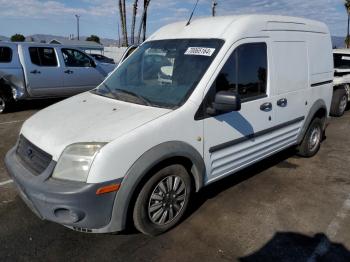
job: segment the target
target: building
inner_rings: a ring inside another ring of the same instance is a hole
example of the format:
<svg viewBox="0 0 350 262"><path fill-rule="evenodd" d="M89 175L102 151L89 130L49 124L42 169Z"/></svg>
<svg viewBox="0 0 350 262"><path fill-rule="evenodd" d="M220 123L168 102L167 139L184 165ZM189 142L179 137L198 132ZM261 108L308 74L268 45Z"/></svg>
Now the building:
<svg viewBox="0 0 350 262"><path fill-rule="evenodd" d="M59 40L53 39L48 43L53 44L58 44L70 46L73 46L82 50L83 50L88 53L93 53L100 52L102 55L104 51L104 46L101 44L94 42L90 41L76 40L63 39Z"/></svg>

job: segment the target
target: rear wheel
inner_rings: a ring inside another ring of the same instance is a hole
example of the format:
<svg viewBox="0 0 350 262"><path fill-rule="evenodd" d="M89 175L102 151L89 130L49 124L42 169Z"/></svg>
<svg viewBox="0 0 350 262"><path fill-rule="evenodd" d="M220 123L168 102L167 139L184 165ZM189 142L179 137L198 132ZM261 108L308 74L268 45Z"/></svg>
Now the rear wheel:
<svg viewBox="0 0 350 262"><path fill-rule="evenodd" d="M311 157L315 155L319 151L323 136L323 128L324 124L322 120L319 118L315 118L310 125L301 144L299 145L298 150L298 155L302 156L303 157Z"/></svg>
<svg viewBox="0 0 350 262"><path fill-rule="evenodd" d="M149 235L157 235L167 231L176 225L182 218L187 208L191 193L191 180L187 171L182 165L172 165L162 169L153 175L145 184L141 190L137 198L134 209L133 216L134 223L136 228L143 233Z"/></svg>
<svg viewBox="0 0 350 262"><path fill-rule="evenodd" d="M339 117L343 115L346 109L348 102L348 97L346 92L345 89L342 88L340 89L335 90L333 95L330 113L332 116Z"/></svg>

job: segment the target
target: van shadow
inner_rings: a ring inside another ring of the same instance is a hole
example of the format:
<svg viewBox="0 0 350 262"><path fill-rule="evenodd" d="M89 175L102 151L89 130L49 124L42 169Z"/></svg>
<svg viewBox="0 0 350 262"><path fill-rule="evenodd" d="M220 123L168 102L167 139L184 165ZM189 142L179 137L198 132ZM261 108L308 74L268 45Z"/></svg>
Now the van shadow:
<svg viewBox="0 0 350 262"><path fill-rule="evenodd" d="M287 261L289 262L296 261L350 261L350 252L341 244L331 242L325 234L319 233L311 237L302 234L291 232L277 232L269 242L265 244L262 248L252 254L239 258L239 261L245 262L268 261Z"/></svg>
<svg viewBox="0 0 350 262"><path fill-rule="evenodd" d="M221 122L225 122L233 128L237 130L239 133L245 137L249 138L254 134L254 130L252 125L248 122L246 118L242 116L239 112L232 112L227 115L227 114L216 116L215 119Z"/></svg>
<svg viewBox="0 0 350 262"><path fill-rule="evenodd" d="M276 166L283 169L288 168L292 168L294 169L298 167L297 165L289 163L287 159L295 156L296 152L296 149L292 147L256 163L246 168L241 170L236 173L211 184L201 189L198 193L193 195L191 205L189 205L187 214L186 218L193 214L197 210L203 205L206 201L215 197L222 192L243 182L253 177L274 166Z"/></svg>

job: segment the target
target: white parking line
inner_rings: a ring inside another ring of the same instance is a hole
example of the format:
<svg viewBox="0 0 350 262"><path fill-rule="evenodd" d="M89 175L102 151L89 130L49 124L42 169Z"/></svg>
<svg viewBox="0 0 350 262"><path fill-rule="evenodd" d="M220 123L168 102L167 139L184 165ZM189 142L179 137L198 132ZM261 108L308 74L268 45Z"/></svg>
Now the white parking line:
<svg viewBox="0 0 350 262"><path fill-rule="evenodd" d="M4 122L0 123L0 125L2 125L13 124L23 122L26 120L17 120L15 121Z"/></svg>
<svg viewBox="0 0 350 262"><path fill-rule="evenodd" d="M347 217L350 211L350 194L347 199L344 202L342 207L333 220L332 220L327 229L326 234L327 237L324 237L320 242L308 260L308 262L313 262L317 261L318 258L321 257L327 253L331 245L330 241L332 241L336 236L340 228L340 225L343 220Z"/></svg>
<svg viewBox="0 0 350 262"><path fill-rule="evenodd" d="M3 186L9 184L13 182L13 180L6 180L8 181L0 182L0 186Z"/></svg>

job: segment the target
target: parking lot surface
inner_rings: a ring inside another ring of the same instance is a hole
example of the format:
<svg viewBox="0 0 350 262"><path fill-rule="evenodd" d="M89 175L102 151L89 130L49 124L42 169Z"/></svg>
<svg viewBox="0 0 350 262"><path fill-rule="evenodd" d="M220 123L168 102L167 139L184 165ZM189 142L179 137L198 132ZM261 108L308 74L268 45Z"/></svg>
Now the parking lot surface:
<svg viewBox="0 0 350 262"><path fill-rule="evenodd" d="M5 154L15 143L24 120L48 103L39 102L35 105L27 105L15 112L0 116L0 261L153 261L319 261L350 261L350 111L341 118L332 119L325 140L319 153L311 159L297 158L292 149L280 153L232 176L207 187L194 197L188 216L179 226L167 233L157 237L145 236L131 229L116 235L95 235L75 232L56 224L38 219L25 205L16 193L14 186L7 174L3 161Z"/></svg>

